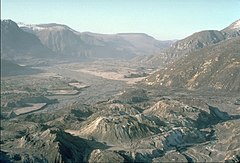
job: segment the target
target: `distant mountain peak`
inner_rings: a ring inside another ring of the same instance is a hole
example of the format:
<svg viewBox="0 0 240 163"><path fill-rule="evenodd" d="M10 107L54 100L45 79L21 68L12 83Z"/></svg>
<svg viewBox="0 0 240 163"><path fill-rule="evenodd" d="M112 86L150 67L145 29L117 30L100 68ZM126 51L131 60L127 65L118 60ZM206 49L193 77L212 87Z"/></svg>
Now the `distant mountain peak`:
<svg viewBox="0 0 240 163"><path fill-rule="evenodd" d="M239 37L240 35L240 19L238 19L238 20L234 22L227 27L225 28L221 31L225 36L227 39L235 37Z"/></svg>
<svg viewBox="0 0 240 163"><path fill-rule="evenodd" d="M231 29L240 29L240 19L239 19L233 23L229 26Z"/></svg>
<svg viewBox="0 0 240 163"><path fill-rule="evenodd" d="M223 31L229 31L229 30L233 31L240 30L240 19L237 20L222 30Z"/></svg>

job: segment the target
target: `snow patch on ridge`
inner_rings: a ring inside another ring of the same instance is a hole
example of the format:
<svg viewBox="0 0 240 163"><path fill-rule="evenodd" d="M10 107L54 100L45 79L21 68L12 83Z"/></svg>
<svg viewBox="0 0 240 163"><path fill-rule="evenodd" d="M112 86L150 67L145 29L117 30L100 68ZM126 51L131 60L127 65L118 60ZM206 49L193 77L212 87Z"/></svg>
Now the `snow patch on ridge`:
<svg viewBox="0 0 240 163"><path fill-rule="evenodd" d="M54 31L52 30L65 30L67 29L75 33L77 33L77 32L70 28L64 25L56 24L31 24L17 23L20 28L27 28L33 31L37 31L48 30Z"/></svg>

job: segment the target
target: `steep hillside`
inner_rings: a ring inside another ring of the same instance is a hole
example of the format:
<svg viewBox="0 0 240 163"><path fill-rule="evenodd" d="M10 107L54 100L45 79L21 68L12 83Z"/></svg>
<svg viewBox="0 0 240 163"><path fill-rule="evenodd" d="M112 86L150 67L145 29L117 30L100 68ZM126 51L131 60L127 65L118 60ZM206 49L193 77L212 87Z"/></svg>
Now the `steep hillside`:
<svg viewBox="0 0 240 163"><path fill-rule="evenodd" d="M239 91L240 89L240 41L240 36L238 38L227 40L215 45L207 47L195 52L190 53L186 56L175 62L164 69L155 73L145 80L146 83L150 85L159 85L169 87L194 89L203 88L211 88L223 90L234 91Z"/></svg>
<svg viewBox="0 0 240 163"><path fill-rule="evenodd" d="M167 52L171 57L177 57L185 54L189 52L197 50L210 45L215 44L225 39L222 33L218 31L212 30L206 30L208 31L203 31L195 33L192 35L182 40L178 41L171 46L172 47L168 49Z"/></svg>
<svg viewBox="0 0 240 163"><path fill-rule="evenodd" d="M46 48L36 36L20 29L16 23L10 20L5 20L1 21L1 30L2 44L1 48L2 56L0 56L4 59L8 59L10 60L17 59L21 59L21 60L29 58L43 58L47 56L54 55L54 54L50 49Z"/></svg>

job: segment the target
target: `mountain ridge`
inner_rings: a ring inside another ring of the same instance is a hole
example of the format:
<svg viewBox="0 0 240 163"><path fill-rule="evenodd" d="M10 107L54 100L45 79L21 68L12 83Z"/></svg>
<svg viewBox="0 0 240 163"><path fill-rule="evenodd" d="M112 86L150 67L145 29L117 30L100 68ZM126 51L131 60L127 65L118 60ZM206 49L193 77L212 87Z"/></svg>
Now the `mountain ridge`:
<svg viewBox="0 0 240 163"><path fill-rule="evenodd" d="M158 51L162 51L164 48L169 47L172 41L160 41L144 33L126 33L108 34L104 34L88 32L80 32L76 31L65 25L53 23L46 24L28 25L20 24L21 29L34 34L40 39L43 44L57 53L65 54L69 53L74 55L74 53L81 55L93 57L104 56L103 52L104 53L111 57L111 53L116 53L116 56L122 55L128 57L132 57L135 55L148 55L157 53ZM70 45L66 42L70 42L67 40L72 40L73 44L77 45ZM84 54L78 54L82 52Z"/></svg>
<svg viewBox="0 0 240 163"><path fill-rule="evenodd" d="M234 38L240 36L240 28L231 28L231 26L235 26L234 25L239 23L240 20L237 20L229 25L225 28L221 30L205 30L193 33L193 34L175 42L168 48L163 51L158 53L159 54L143 57L139 57L134 60L136 60L140 61L138 62L143 62L154 67L162 67L172 63L177 60L187 55L191 52L197 51L208 46L210 46L218 43L225 40Z"/></svg>

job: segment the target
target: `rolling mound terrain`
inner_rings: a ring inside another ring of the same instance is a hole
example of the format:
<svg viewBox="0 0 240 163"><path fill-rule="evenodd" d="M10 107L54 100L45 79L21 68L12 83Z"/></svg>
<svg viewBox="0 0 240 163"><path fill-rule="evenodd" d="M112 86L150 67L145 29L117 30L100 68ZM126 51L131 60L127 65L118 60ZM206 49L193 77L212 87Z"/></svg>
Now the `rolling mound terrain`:
<svg viewBox="0 0 240 163"><path fill-rule="evenodd" d="M238 105L234 102L238 97L233 98L219 97L216 99L195 95L191 98L178 95L171 95L170 99L166 91L164 97L159 97L149 89L146 95L149 99L128 103L124 103L120 101L112 100L96 103L92 106L79 103L64 108L60 110L52 110L47 113L31 113L6 120L1 120L3 133L1 145L2 147L2 159L21 162L25 160L40 161L38 160L72 162L74 157L74 161L99 162L114 161L125 162L137 162L141 161L148 162L156 162L160 160L172 161L174 159L178 160L211 161L233 160L239 157L238 148L239 137L237 135L239 126L238 124L240 116ZM127 102L134 95L134 91L124 92L131 95L124 98ZM232 106L233 115L226 112ZM135 96L139 96L139 91L135 91ZM15 145L14 152L10 147ZM217 153L221 157L214 157ZM222 130L230 131L222 133ZM218 104L222 108L216 107Z"/></svg>

